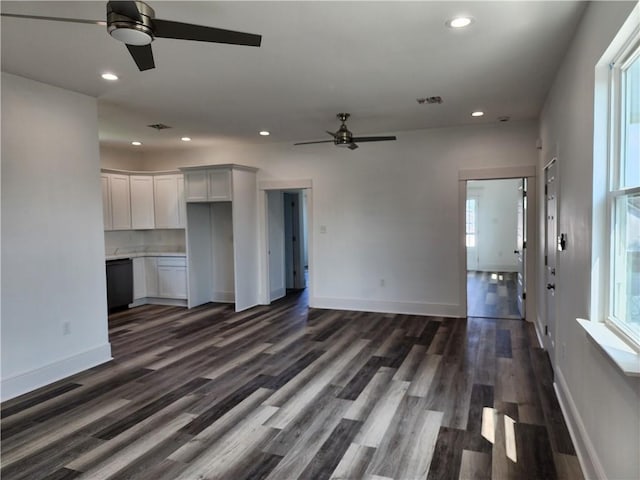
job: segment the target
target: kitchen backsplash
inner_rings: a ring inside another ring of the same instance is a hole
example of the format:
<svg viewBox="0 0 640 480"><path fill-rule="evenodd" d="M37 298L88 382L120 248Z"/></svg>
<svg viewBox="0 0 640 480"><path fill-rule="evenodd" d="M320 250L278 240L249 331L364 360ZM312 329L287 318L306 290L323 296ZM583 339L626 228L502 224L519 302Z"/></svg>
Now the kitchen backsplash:
<svg viewBox="0 0 640 480"><path fill-rule="evenodd" d="M185 240L185 230L181 229L156 229L152 230L142 230L108 231L104 232L105 236L105 255L113 255L119 253L162 252L184 252L186 243Z"/></svg>

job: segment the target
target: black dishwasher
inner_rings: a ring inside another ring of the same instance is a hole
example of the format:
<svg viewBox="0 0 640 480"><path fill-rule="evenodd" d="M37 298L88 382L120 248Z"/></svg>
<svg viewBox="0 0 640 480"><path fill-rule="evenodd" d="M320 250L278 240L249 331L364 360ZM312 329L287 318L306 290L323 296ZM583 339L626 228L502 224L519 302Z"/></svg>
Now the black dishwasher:
<svg viewBox="0 0 640 480"><path fill-rule="evenodd" d="M109 312L128 307L129 304L133 302L133 274L132 261L129 257L124 259L112 260L106 261L107 300Z"/></svg>

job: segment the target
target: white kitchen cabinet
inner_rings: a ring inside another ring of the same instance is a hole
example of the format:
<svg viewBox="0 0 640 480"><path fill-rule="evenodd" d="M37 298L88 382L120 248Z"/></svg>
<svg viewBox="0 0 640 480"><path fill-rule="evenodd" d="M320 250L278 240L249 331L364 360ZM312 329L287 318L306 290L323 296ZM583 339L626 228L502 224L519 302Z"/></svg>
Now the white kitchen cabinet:
<svg viewBox="0 0 640 480"><path fill-rule="evenodd" d="M157 261L156 257L144 257L145 274L146 296L149 297L158 297L158 280Z"/></svg>
<svg viewBox="0 0 640 480"><path fill-rule="evenodd" d="M184 258L172 257L157 257L158 286L158 296L162 297L180 299L187 299L187 293L186 262Z"/></svg>
<svg viewBox="0 0 640 480"><path fill-rule="evenodd" d="M102 205L103 209L103 214L104 230L112 230L112 224L111 201L110 184L108 176L105 174L101 174Z"/></svg>
<svg viewBox="0 0 640 480"><path fill-rule="evenodd" d="M185 189L185 200L188 202L207 202L232 201L232 168L227 165L222 165L202 170L186 171L184 175Z"/></svg>
<svg viewBox="0 0 640 480"><path fill-rule="evenodd" d="M183 176L179 174L173 175L158 175L154 177L155 224L156 228L184 228L186 214L184 210L184 199Z"/></svg>
<svg viewBox="0 0 640 480"><path fill-rule="evenodd" d="M130 183L131 209L131 228L135 230L147 229L151 229L155 228L154 201L154 177L145 175L132 175L129 177Z"/></svg>
<svg viewBox="0 0 640 480"><path fill-rule="evenodd" d="M146 272L145 257L138 257L133 259L133 296L134 300L143 299L141 298L147 297L146 276Z"/></svg>
<svg viewBox="0 0 640 480"><path fill-rule="evenodd" d="M104 225L106 230L127 230L131 229L131 216L129 176L125 175L108 173L101 173L103 207Z"/></svg>

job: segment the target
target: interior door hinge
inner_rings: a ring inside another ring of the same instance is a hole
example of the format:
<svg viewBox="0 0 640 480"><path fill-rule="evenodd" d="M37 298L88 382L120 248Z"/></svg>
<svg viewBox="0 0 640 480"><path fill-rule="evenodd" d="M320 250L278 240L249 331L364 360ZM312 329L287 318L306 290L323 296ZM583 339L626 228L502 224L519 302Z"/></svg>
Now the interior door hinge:
<svg viewBox="0 0 640 480"><path fill-rule="evenodd" d="M545 266L548 265L548 257L549 256L545 255L544 262Z"/></svg>
<svg viewBox="0 0 640 480"><path fill-rule="evenodd" d="M527 242L525 241L523 241L523 247L521 248L526 249L527 247Z"/></svg>
<svg viewBox="0 0 640 480"><path fill-rule="evenodd" d="M544 190L545 194L546 196L548 192L548 186L545 184Z"/></svg>
<svg viewBox="0 0 640 480"><path fill-rule="evenodd" d="M522 295L522 299L525 300L526 298L526 292L523 292Z"/></svg>

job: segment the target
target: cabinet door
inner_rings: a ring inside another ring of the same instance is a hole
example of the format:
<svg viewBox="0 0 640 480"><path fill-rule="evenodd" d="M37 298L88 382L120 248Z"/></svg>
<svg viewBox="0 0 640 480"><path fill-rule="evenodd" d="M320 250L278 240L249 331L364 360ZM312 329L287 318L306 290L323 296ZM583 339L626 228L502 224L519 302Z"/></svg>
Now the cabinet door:
<svg viewBox="0 0 640 480"><path fill-rule="evenodd" d="M208 172L208 185L209 183L208 197L209 201L231 201L231 171L227 169L225 170L213 170Z"/></svg>
<svg viewBox="0 0 640 480"><path fill-rule="evenodd" d="M186 284L186 267L174 266L158 266L158 293L160 297L163 297L179 299L187 299Z"/></svg>
<svg viewBox="0 0 640 480"><path fill-rule="evenodd" d="M133 258L133 296L134 300L143 298L147 296L146 291L146 273L145 258L143 257Z"/></svg>
<svg viewBox="0 0 640 480"><path fill-rule="evenodd" d="M155 205L155 218L156 228L180 228L179 193L177 175L162 175L154 177Z"/></svg>
<svg viewBox="0 0 640 480"><path fill-rule="evenodd" d="M111 230L112 228L111 198L110 195L110 184L108 175L102 173L101 178L102 200L103 214L104 230Z"/></svg>
<svg viewBox="0 0 640 480"><path fill-rule="evenodd" d="M145 270L146 296L151 297L158 297L158 278L157 261L156 257L145 257L144 260Z"/></svg>
<svg viewBox="0 0 640 480"><path fill-rule="evenodd" d="M152 229L155 227L154 216L154 185L152 176L146 176L134 175L130 177L131 211L131 223L133 229Z"/></svg>
<svg viewBox="0 0 640 480"><path fill-rule="evenodd" d="M112 221L112 230L131 230L130 188L128 175L109 174Z"/></svg>
<svg viewBox="0 0 640 480"><path fill-rule="evenodd" d="M208 175L206 171L199 171L197 172L189 172L185 173L184 182L185 180L185 198L187 202L208 202Z"/></svg>

